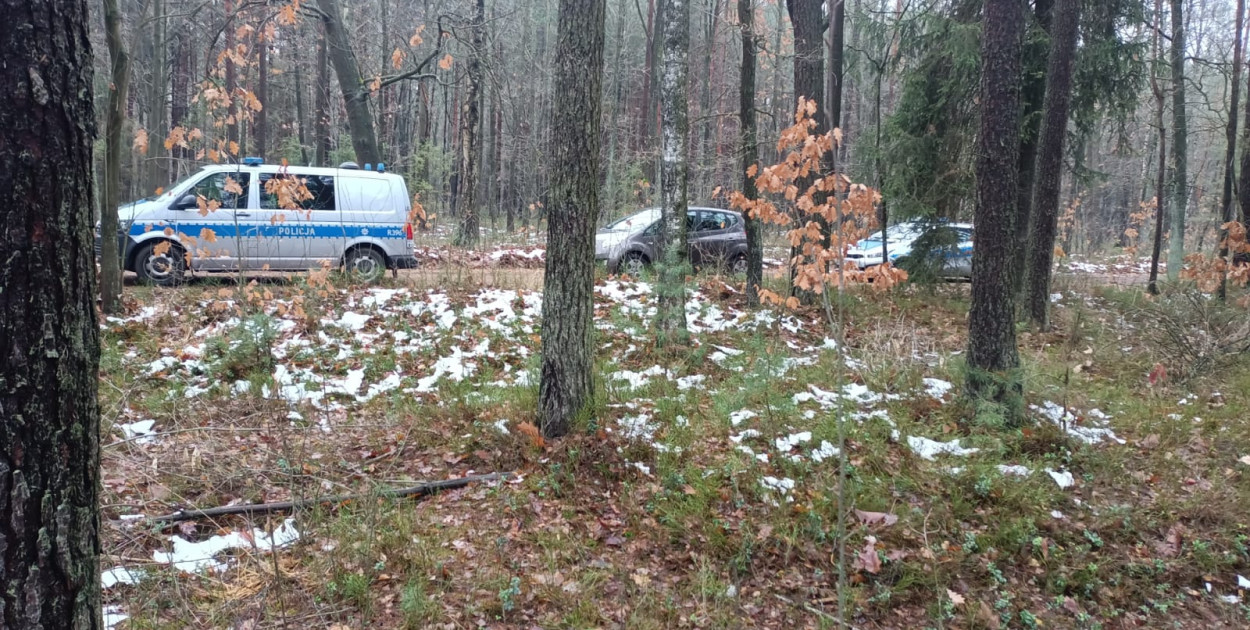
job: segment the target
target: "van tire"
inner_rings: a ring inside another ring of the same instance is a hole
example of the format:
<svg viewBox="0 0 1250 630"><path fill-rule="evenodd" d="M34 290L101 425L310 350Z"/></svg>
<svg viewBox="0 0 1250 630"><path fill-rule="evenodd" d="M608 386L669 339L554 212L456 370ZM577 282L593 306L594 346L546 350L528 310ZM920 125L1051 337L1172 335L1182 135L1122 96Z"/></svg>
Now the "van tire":
<svg viewBox="0 0 1250 630"><path fill-rule="evenodd" d="M168 240L154 240L146 243L136 252L133 267L141 284L168 287L178 286L183 283L186 269L185 250L178 244ZM163 243L170 246L158 255L156 250Z"/></svg>
<svg viewBox="0 0 1250 630"><path fill-rule="evenodd" d="M365 282L373 282L383 277L387 267L386 260L382 253L373 247L365 246L359 246L348 251L344 258L344 268L346 273L354 279Z"/></svg>

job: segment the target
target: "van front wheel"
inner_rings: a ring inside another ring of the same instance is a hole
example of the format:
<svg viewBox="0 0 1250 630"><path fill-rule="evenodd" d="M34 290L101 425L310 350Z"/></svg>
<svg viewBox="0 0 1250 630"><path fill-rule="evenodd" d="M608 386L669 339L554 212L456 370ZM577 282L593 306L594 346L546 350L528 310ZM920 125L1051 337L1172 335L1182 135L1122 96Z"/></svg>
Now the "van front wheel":
<svg viewBox="0 0 1250 630"><path fill-rule="evenodd" d="M141 283L167 287L180 285L183 281L186 265L185 252L181 247L170 241L153 241L147 243L136 253L134 269Z"/></svg>
<svg viewBox="0 0 1250 630"><path fill-rule="evenodd" d="M348 252L345 258L345 269L348 275L356 279L367 282L372 282L382 277L386 269L386 263L381 253L371 247L359 247Z"/></svg>

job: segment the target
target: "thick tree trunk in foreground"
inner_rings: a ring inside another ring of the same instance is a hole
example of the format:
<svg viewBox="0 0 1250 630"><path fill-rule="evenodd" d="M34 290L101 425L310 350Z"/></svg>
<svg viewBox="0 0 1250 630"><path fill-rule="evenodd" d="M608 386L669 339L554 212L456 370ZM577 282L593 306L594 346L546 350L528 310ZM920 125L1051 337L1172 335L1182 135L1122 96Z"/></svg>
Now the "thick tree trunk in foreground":
<svg viewBox="0 0 1250 630"><path fill-rule="evenodd" d="M738 0L737 8L741 31L742 51L740 69L740 103L741 151L742 194L750 200L758 196L754 178L745 172L758 161L758 149L755 114L756 53L758 44L753 22L754 12L752 0ZM760 304L759 290L762 283L762 242L760 219L746 215L747 257L746 293L749 306L756 306Z"/></svg>
<svg viewBox="0 0 1250 630"><path fill-rule="evenodd" d="M594 346L593 341L594 233L597 220L601 134L602 75L604 64L605 0L560 0L557 50L555 60L553 124L550 158L552 169L548 211L548 241L545 267L541 341L542 361L539 400L540 422L544 436L557 437L567 434L573 421L593 407Z"/></svg>
<svg viewBox="0 0 1250 630"><path fill-rule="evenodd" d="M91 51L85 0L6 1L0 32L0 141L0 357L0 495L0 628L94 630L102 627L98 561L99 416L96 398L99 348L91 220L92 194L91 155L94 126Z"/></svg>
<svg viewBox="0 0 1250 630"><path fill-rule="evenodd" d="M477 204L482 147L481 126L482 58L485 53L485 0L477 0L472 27L472 47L468 62L466 93L461 110L459 136L459 192L456 211L459 217L459 228L455 240L457 245L472 248L478 245L480 219Z"/></svg>
<svg viewBox="0 0 1250 630"><path fill-rule="evenodd" d="M1238 125L1240 89L1240 77L1242 58L1242 41L1245 0L1238 0L1235 15L1235 32L1233 66L1232 70L1229 118L1227 125L1226 140L1225 174L1221 199L1221 215L1222 225L1234 221L1234 187L1236 148ZM1226 246L1228 230L1221 228L1220 235L1219 257L1227 261L1229 252ZM1224 271L1217 293L1218 298L1223 302L1227 297L1227 279Z"/></svg>
<svg viewBox="0 0 1250 630"><path fill-rule="evenodd" d="M322 12L327 42L327 53L336 73L344 100L353 147L357 160L361 166L382 161L369 102L369 91L362 79L338 0L317 0L318 6Z"/></svg>
<svg viewBox="0 0 1250 630"><path fill-rule="evenodd" d="M689 337L685 313L686 290L685 279L689 272L687 222L689 166L688 126L689 10L688 0L664 0L665 23L661 86L661 198L662 212L660 238L662 252L658 267L659 279L657 290L657 345L663 348L676 348L685 344Z"/></svg>
<svg viewBox="0 0 1250 630"><path fill-rule="evenodd" d="M1051 50L1048 65L1044 112L1037 162L1037 186L1030 220L1024 303L1030 321L1041 330L1049 329L1048 313L1053 261L1063 169L1064 146L1072 88L1073 64L1077 42L1081 0L1059 0L1056 6Z"/></svg>
<svg viewBox="0 0 1250 630"><path fill-rule="evenodd" d="M982 47L981 118L977 164L977 203L975 213L977 242L972 261L973 277L969 318L969 340L966 388L971 396L1002 402L1015 402L1019 397L1021 385L1015 372L1019 365L1015 331L1014 297L1009 274L1012 257L1020 255L1019 246L1014 239L1015 206L1017 194L1021 73L1020 48L1025 22L1022 0L987 0L984 9L984 31ZM1010 420L1018 420L1020 410L1010 403L1007 408Z"/></svg>
<svg viewBox="0 0 1250 630"><path fill-rule="evenodd" d="M100 273L102 311L107 314L118 313L121 308L122 276L119 246L116 236L119 225L118 207L120 203L122 135L130 76L130 56L121 34L121 16L118 0L104 0L103 6L107 45L111 62L111 72L106 117L106 140L103 191L100 210L101 240Z"/></svg>
<svg viewBox="0 0 1250 630"><path fill-rule="evenodd" d="M1185 27L1183 13L1183 0L1171 0L1172 39L1171 44L1171 58L1173 89L1172 114L1173 118L1172 185L1172 201L1167 269L1167 276L1170 281L1178 281L1184 258L1185 216L1188 197L1187 150L1188 133L1187 128L1185 72Z"/></svg>

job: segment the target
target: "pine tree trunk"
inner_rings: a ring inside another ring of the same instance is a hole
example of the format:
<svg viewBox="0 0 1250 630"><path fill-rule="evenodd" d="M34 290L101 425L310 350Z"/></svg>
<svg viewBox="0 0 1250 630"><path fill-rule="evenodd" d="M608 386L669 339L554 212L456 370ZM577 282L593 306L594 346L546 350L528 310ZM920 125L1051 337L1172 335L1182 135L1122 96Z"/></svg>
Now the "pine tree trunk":
<svg viewBox="0 0 1250 630"><path fill-rule="evenodd" d="M794 65L793 72L795 104L802 98L815 102L816 110L810 118L816 124L809 130L812 135L822 135L828 132L828 120L825 113L824 96L824 53L822 7L822 0L786 0L794 35ZM798 269L794 263L790 265L790 294L800 297L806 302L810 301L814 294L801 291L793 283ZM795 182L801 196L805 194L815 179L816 173ZM792 246L790 256L792 261L804 255L802 246ZM829 227L822 224L821 231L825 236L825 245L829 242ZM792 121L796 108L792 108L787 114L787 121ZM818 195L813 201L818 205L824 203L824 199ZM808 219L799 217L796 208L795 220L805 223ZM807 262L812 262L809 256Z"/></svg>
<svg viewBox="0 0 1250 630"><path fill-rule="evenodd" d="M176 34L175 56L171 81L171 94L169 128L183 127L189 117L191 93L191 88L194 60L194 48L191 44L191 34L188 28L184 27ZM181 163L189 157L187 150L174 145L170 150L173 163L169 171L169 178L176 180L180 170ZM165 130L155 135L149 134L149 142L163 146Z"/></svg>
<svg viewBox="0 0 1250 630"><path fill-rule="evenodd" d="M99 570L99 412L96 398L99 350L92 234L92 142L94 134L92 55L86 2L66 0L7 1L0 27L0 143L0 357L0 495L0 628L93 630L102 628Z"/></svg>
<svg viewBox="0 0 1250 630"><path fill-rule="evenodd" d="M1048 65L1043 115L1037 161L1037 185L1030 221L1024 303L1030 321L1041 331L1049 328L1048 310L1063 168L1064 147L1072 87L1072 74L1077 41L1081 0L1060 0L1056 3L1052 43Z"/></svg>
<svg viewBox="0 0 1250 630"><path fill-rule="evenodd" d="M657 288L657 346L667 349L681 348L689 339L685 313L686 291L685 279L689 272L687 220L689 168L689 137L688 114L689 82L689 0L663 0L665 18L661 84L661 225L660 229L661 259L658 266L659 280Z"/></svg>
<svg viewBox="0 0 1250 630"><path fill-rule="evenodd" d="M844 83L845 6L846 0L833 0L834 9L830 16L829 26L831 34L829 55L828 82L828 92L829 96L827 104L828 120L829 129L842 128L842 107Z"/></svg>
<svg viewBox="0 0 1250 630"><path fill-rule="evenodd" d="M541 340L542 361L539 400L540 423L544 435L551 438L567 435L574 420L593 409L594 346L593 342L594 262L593 242L598 209L599 171L601 136L602 78L604 59L605 0L560 0L555 72L552 143L550 147L552 174L548 213L548 240L545 267Z"/></svg>
<svg viewBox="0 0 1250 630"><path fill-rule="evenodd" d="M626 0L619 0L617 8L617 21L615 29L616 48L613 65L613 94L612 109L609 119L609 144L607 158L605 184L600 201L602 205L601 214L606 210L610 219L615 218L616 205L616 161L620 130L618 123L623 105L623 71L624 31L626 8Z"/></svg>
<svg viewBox="0 0 1250 630"><path fill-rule="evenodd" d="M240 135L239 112L236 104L238 100L236 93L238 89L237 68L233 58L236 41L235 32L237 25L234 21L235 13L235 0L224 0L225 23L224 28L224 43L227 54L224 61L225 85L225 90L228 97L230 99L225 123L228 141L235 143L240 142Z"/></svg>
<svg viewBox="0 0 1250 630"><path fill-rule="evenodd" d="M468 62L466 92L461 111L460 124L457 212L459 219L459 227L455 241L457 245L470 248L477 247L479 240L479 210L477 203L482 144L481 123L482 58L485 44L485 0L477 0L475 13L472 25L472 47Z"/></svg>
<svg viewBox="0 0 1250 630"><path fill-rule="evenodd" d="M362 165L379 163L381 157L369 101L369 89L363 82L342 14L338 0L316 0L322 12L327 42L327 53L335 71L344 100L353 147L357 160Z"/></svg>
<svg viewBox="0 0 1250 630"><path fill-rule="evenodd" d="M261 157L266 157L268 150L268 111L272 104L269 99L269 42L264 39L263 30L258 33L256 44L258 52L257 79L256 97L261 104L261 110L254 112L253 125L253 135L255 147L255 154Z"/></svg>
<svg viewBox="0 0 1250 630"><path fill-rule="evenodd" d="M1025 71L1022 90L1023 110L1021 144L1018 162L1018 187L1016 227L1016 238L1018 243L1027 243L1031 221L1030 217L1033 201L1036 164L1047 83L1045 61L1049 58L1051 42L1050 35L1054 0L1036 0L1034 7L1034 21L1042 33L1030 33L1026 30L1024 57ZM1013 261L1012 280L1016 293L1022 293L1024 287L1025 257L1015 257Z"/></svg>
<svg viewBox="0 0 1250 630"><path fill-rule="evenodd" d="M1226 144L1225 171L1221 201L1221 216L1220 241L1218 257L1227 261L1229 253L1226 241L1228 237L1228 230L1222 226L1234 221L1234 187L1236 148L1238 125L1240 89L1240 77L1242 58L1242 40L1244 21L1245 0L1237 0L1235 18L1235 33L1229 116L1226 133ZM1221 281L1217 291L1217 297L1222 301L1227 300L1227 273L1222 271Z"/></svg>
<svg viewBox="0 0 1250 630"><path fill-rule="evenodd" d="M1170 281L1178 281L1184 258L1185 218L1188 197L1187 146L1188 139L1187 126L1185 72L1185 27L1183 13L1183 0L1171 0L1172 39L1171 44L1171 58L1173 89L1172 115L1173 120L1172 183L1172 201L1167 269L1167 276Z"/></svg>
<svg viewBox="0 0 1250 630"><path fill-rule="evenodd" d="M147 154L146 187L144 194L152 194L169 183L168 162L168 153L163 146L163 139L167 134L167 118L168 106L166 98L169 77L167 52L168 48L167 33L167 21L165 15L165 4L163 0L152 0L153 56L149 100L150 115L147 128L149 142Z"/></svg>
<svg viewBox="0 0 1250 630"><path fill-rule="evenodd" d="M1021 385L1016 371L1019 365L1015 333L1014 298L1009 275L1011 258L1020 254L1014 231L1020 133L1021 41L1025 26L1024 3L1020 0L985 0L980 98L981 120L976 170L977 202L975 213L977 244L973 256L966 387L969 395L1006 404L1004 411L1011 422L1019 421L1023 414L1019 402Z"/></svg>
<svg viewBox="0 0 1250 630"><path fill-rule="evenodd" d="M331 144L330 131L330 116L329 105L330 85L328 51L329 41L324 22L318 39L316 79L314 91L314 130L316 146L315 156L316 166L329 166L329 153Z"/></svg>
<svg viewBox="0 0 1250 630"><path fill-rule="evenodd" d="M747 175L747 170L758 162L758 148L755 111L756 54L758 43L757 35L754 29L754 11L752 0L737 0L738 17L741 29L741 52L739 102L739 113L741 132L741 162L739 166L742 182L742 194L750 200L758 196L754 177ZM762 240L760 220L748 213L744 219L747 239L747 259L746 290L748 305L758 306L760 302L759 291L762 281Z"/></svg>
<svg viewBox="0 0 1250 630"><path fill-rule="evenodd" d="M113 314L120 311L122 286L121 256L117 235L119 228L118 207L121 202L121 157L124 141L122 137L131 68L130 54L121 36L121 16L118 0L104 0L104 14L106 29L106 40L111 60L111 75L106 117L106 140L102 207L100 212L101 254L100 262L101 308L104 313Z"/></svg>
<svg viewBox="0 0 1250 630"><path fill-rule="evenodd" d="M715 154L712 144L712 129L716 122L712 109L713 55L720 12L720 0L708 0L710 12L707 16L707 26L704 39L703 78L700 95L699 113L702 118L700 123L699 170L699 184L695 199L704 199L710 196L711 184L715 163Z"/></svg>
<svg viewBox="0 0 1250 630"><path fill-rule="evenodd" d="M1160 261L1166 202L1165 183L1167 155L1166 144L1167 136L1164 124L1165 94L1153 69L1150 78L1152 92L1156 102L1155 116L1158 136L1157 147L1158 152L1155 202L1156 206L1155 229L1153 237L1151 262L1147 290L1150 295L1158 295L1158 266ZM1162 31L1162 0L1155 0L1155 17L1152 46L1156 63L1161 65L1162 59L1161 41Z"/></svg>

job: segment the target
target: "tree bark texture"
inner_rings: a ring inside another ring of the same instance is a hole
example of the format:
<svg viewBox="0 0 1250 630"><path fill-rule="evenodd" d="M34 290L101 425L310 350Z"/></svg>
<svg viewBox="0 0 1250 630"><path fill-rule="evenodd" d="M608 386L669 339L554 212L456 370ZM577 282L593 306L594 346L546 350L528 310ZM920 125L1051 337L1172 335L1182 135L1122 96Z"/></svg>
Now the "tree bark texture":
<svg viewBox="0 0 1250 630"><path fill-rule="evenodd" d="M739 113L741 132L741 152L742 194L749 199L755 199L758 194L755 183L755 178L747 174L747 170L758 162L758 147L756 127L755 103L756 61L758 41L754 28L754 11L752 0L738 0L737 9L741 32L742 51L740 68ZM760 302L759 290L762 283L762 240L760 219L749 214L745 217L747 244L746 294L749 306L758 306Z"/></svg>
<svg viewBox="0 0 1250 630"><path fill-rule="evenodd" d="M1037 186L1030 220L1024 303L1029 320L1042 331L1049 328L1048 310L1063 168L1064 147L1072 89L1073 67L1078 34L1081 0L1057 0L1052 41L1048 64L1043 115L1037 159Z"/></svg>
<svg viewBox="0 0 1250 630"><path fill-rule="evenodd" d="M483 56L485 52L485 0L476 0L476 7L471 28L471 49L468 60L466 93L461 108L459 137L459 192L456 209L460 221L455 243L463 247L476 247L479 241L479 231L480 221L478 203L478 186L480 177L482 145L481 122Z"/></svg>
<svg viewBox="0 0 1250 630"><path fill-rule="evenodd" d="M92 58L86 0L4 0L0 5L0 119L0 357L0 535L0 627L27 630L94 630L102 627L98 561L99 413L96 399L99 349L91 212L93 196L91 151L94 131Z"/></svg>
<svg viewBox="0 0 1250 630"><path fill-rule="evenodd" d="M1021 40L1025 23L1023 0L985 0L982 51L982 74L980 92L981 120L976 168L977 202L975 212L977 242L972 261L973 277L970 308L967 388L969 395L1001 402L1019 393L1020 384L1013 372L1019 367L1015 330L1014 298L1009 275L1011 257L1020 255L1014 228L1020 134Z"/></svg>
<svg viewBox="0 0 1250 630"><path fill-rule="evenodd" d="M1234 190L1240 90L1240 76L1243 50L1242 46L1245 0L1238 0L1236 4L1234 50L1230 93L1230 107L1226 133L1226 144L1225 170L1221 202L1221 225L1234 221ZM1227 260L1229 252L1226 246L1228 231L1221 227L1220 236L1219 257ZM1224 302L1227 297L1227 280L1225 272L1217 291L1218 298Z"/></svg>
<svg viewBox="0 0 1250 630"><path fill-rule="evenodd" d="M235 14L235 0L224 0L225 21L224 26L224 43L227 54L224 61L224 86L230 101L227 111L227 118L225 122L228 141L236 143L240 142L240 111L236 104L238 87L237 70L233 55L236 43L234 18Z"/></svg>
<svg viewBox="0 0 1250 630"><path fill-rule="evenodd" d="M121 15L118 0L104 0L103 9L106 32L106 41L111 62L106 118L106 138L103 191L100 213L101 249L100 262L101 308L105 314L116 314L121 308L122 276L119 244L116 236L119 226L118 207L120 203L122 138L130 76L130 54L121 35Z"/></svg>
<svg viewBox="0 0 1250 630"><path fill-rule="evenodd" d="M327 53L335 71L344 100L353 147L357 160L361 164L376 164L381 158L369 100L369 90L363 82L338 0L316 0L322 13L327 43Z"/></svg>
<svg viewBox="0 0 1250 630"><path fill-rule="evenodd" d="M1157 148L1158 152L1155 196L1156 211L1151 262L1147 288L1147 292L1152 295L1158 295L1158 268L1161 252L1166 196L1165 188L1166 180L1167 135L1164 123L1165 95L1156 74L1152 69L1151 76L1151 89L1156 101L1155 122L1158 135ZM1155 0L1155 17L1152 46L1156 62L1162 62L1161 41L1162 13L1162 0Z"/></svg>
<svg viewBox="0 0 1250 630"><path fill-rule="evenodd" d="M823 135L829 131L825 105L824 72L824 47L823 32L827 24L822 15L822 0L786 0L793 29L794 39L794 62L793 73L795 104L788 113L790 117L784 124L788 126L793 123L793 117L800 99L806 99L815 103L816 109L810 118L815 124L810 130L811 135ZM815 295L810 292L801 292L794 284L796 265L790 264L790 293L801 298L808 303ZM801 196L806 194L818 174L814 173L795 182ZM792 246L790 255L792 262L804 254L801 246ZM830 232L827 226L822 224L820 228L824 238L824 244L828 247ZM803 217L796 207L794 217L798 225L804 224L810 219ZM815 195L814 203L818 205L825 202L821 195ZM826 161L822 159L822 167L827 167Z"/></svg>
<svg viewBox="0 0 1250 630"><path fill-rule="evenodd" d="M255 154L261 157L266 157L268 150L268 110L271 105L269 98L269 53L268 49L269 43L264 37L264 31L260 30L257 34L256 46L258 55L257 68L258 75L256 97L261 102L261 109L255 112L253 120L253 133L255 148Z"/></svg>
<svg viewBox="0 0 1250 630"><path fill-rule="evenodd" d="M1171 44L1173 140L1172 161L1172 205L1170 217L1169 251L1167 266L1167 276L1170 281L1178 280L1184 257L1185 217L1188 198L1188 181L1187 160L1188 142L1185 75L1185 27L1183 13L1184 0L1171 0L1172 39Z"/></svg>
<svg viewBox="0 0 1250 630"><path fill-rule="evenodd" d="M163 139L168 133L167 114L169 110L166 95L169 82L168 38L167 20L165 12L165 4L163 0L152 0L152 45L153 53L151 67L149 101L150 114L147 127L149 141L147 154L146 185L145 195L155 193L156 189L166 186L169 182L169 172L168 151L164 148Z"/></svg>
<svg viewBox="0 0 1250 630"><path fill-rule="evenodd" d="M827 106L829 129L842 128L842 106L844 83L845 12L846 0L833 0L833 11L830 16L829 27L831 31L828 76L828 92L829 96Z"/></svg>
<svg viewBox="0 0 1250 630"><path fill-rule="evenodd" d="M593 407L594 346L593 341L594 233L597 220L601 137L602 77L604 65L605 0L560 0L559 8L550 163L552 167L548 214L548 242L545 266L541 342L542 361L539 396L540 423L544 435L554 438L567 434L574 420Z"/></svg>
<svg viewBox="0 0 1250 630"><path fill-rule="evenodd" d="M1047 82L1047 68L1044 62L1049 56L1051 45L1051 29L1053 0L1036 0L1034 7L1034 21L1038 30L1031 32L1027 29L1023 60L1024 72L1022 91L1023 109L1021 147L1018 162L1019 166L1016 229L1016 238L1018 243L1027 243L1034 192L1034 182ZM1013 260L1012 281L1018 294L1024 289L1025 259L1016 256Z"/></svg>
<svg viewBox="0 0 1250 630"><path fill-rule="evenodd" d="M323 23L318 43L316 62L316 82L314 88L314 131L316 147L315 155L316 166L329 166L330 136L330 120L329 103L330 87L327 26Z"/></svg>
<svg viewBox="0 0 1250 630"><path fill-rule="evenodd" d="M687 225L689 170L689 128L688 124L689 68L689 25L690 17L688 0L663 0L665 17L661 85L661 199L662 213L660 233L661 259L658 266L659 280L657 290L657 345L663 348L676 348L685 344L689 337L685 313L686 290L685 280L689 271Z"/></svg>

